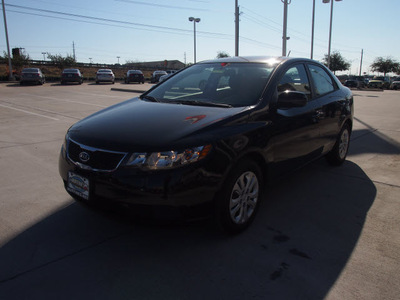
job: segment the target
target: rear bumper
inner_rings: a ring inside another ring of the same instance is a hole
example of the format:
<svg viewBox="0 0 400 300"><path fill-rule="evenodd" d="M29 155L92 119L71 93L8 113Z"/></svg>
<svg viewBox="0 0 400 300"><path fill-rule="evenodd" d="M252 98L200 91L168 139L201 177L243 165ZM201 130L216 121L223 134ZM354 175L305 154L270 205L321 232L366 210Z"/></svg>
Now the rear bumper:
<svg viewBox="0 0 400 300"><path fill-rule="evenodd" d="M96 80L96 82L114 82L115 79L111 77L110 78L106 77L108 78L104 77L97 77Z"/></svg>
<svg viewBox="0 0 400 300"><path fill-rule="evenodd" d="M61 82L82 82L83 80L83 78L69 78L65 77L67 78L61 78Z"/></svg>

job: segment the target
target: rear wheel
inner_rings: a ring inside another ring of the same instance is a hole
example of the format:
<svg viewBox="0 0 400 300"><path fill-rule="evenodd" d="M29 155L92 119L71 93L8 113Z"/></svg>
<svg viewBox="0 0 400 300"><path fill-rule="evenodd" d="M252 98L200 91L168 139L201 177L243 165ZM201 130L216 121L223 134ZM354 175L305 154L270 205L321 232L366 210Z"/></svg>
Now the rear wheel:
<svg viewBox="0 0 400 300"><path fill-rule="evenodd" d="M328 162L332 165L341 165L345 160L347 156L350 142L350 133L351 135L350 127L348 123L346 123L341 130L339 135L333 148L327 155L326 157Z"/></svg>
<svg viewBox="0 0 400 300"><path fill-rule="evenodd" d="M248 227L254 219L259 206L259 204L261 197L261 187L262 177L260 169L256 163L250 160L243 160L233 169L224 183L222 188L216 197L216 218L219 225L228 232L233 233L239 233Z"/></svg>

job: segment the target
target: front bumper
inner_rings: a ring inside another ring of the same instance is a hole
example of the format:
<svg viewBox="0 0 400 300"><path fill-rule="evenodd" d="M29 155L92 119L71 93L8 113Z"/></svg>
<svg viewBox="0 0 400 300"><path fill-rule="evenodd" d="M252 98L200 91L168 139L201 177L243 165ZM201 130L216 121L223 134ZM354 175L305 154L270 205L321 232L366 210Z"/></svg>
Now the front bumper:
<svg viewBox="0 0 400 300"><path fill-rule="evenodd" d="M64 182L65 188L67 185L69 172L73 172L89 180L89 202L94 202L103 200L124 203L157 206L190 207L211 202L219 188L224 176L223 167L218 172L215 168L211 170L206 167L210 164L206 162L201 162L188 166L173 169L158 171L144 171L138 168L134 168L120 167L111 172L85 170L80 168L67 158L64 151L62 149L59 160L59 172ZM81 197L71 194L76 199Z"/></svg>

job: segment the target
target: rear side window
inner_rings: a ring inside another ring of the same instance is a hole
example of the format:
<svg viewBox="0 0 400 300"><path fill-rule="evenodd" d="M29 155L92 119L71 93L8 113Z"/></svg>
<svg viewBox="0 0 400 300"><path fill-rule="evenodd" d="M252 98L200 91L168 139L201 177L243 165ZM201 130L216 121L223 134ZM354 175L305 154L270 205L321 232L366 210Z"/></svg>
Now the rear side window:
<svg viewBox="0 0 400 300"><path fill-rule="evenodd" d="M333 80L329 74L322 68L318 66L314 65L309 65L308 67L312 77L314 84L315 95L318 97L318 96L326 94L331 92L335 90L336 86Z"/></svg>

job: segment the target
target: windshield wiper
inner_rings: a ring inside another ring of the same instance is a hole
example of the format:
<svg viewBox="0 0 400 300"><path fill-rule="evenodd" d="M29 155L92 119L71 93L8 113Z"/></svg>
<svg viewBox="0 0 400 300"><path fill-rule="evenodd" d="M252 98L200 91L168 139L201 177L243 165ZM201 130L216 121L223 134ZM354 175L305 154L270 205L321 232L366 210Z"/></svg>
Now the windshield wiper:
<svg viewBox="0 0 400 300"><path fill-rule="evenodd" d="M146 95L142 95L141 94L140 99L144 99L149 100L152 102L160 102L159 100L152 96Z"/></svg>
<svg viewBox="0 0 400 300"><path fill-rule="evenodd" d="M229 104L221 103L210 102L193 100L172 100L174 101L169 101L169 103L184 104L189 105L200 106L219 107L229 108L233 107Z"/></svg>

